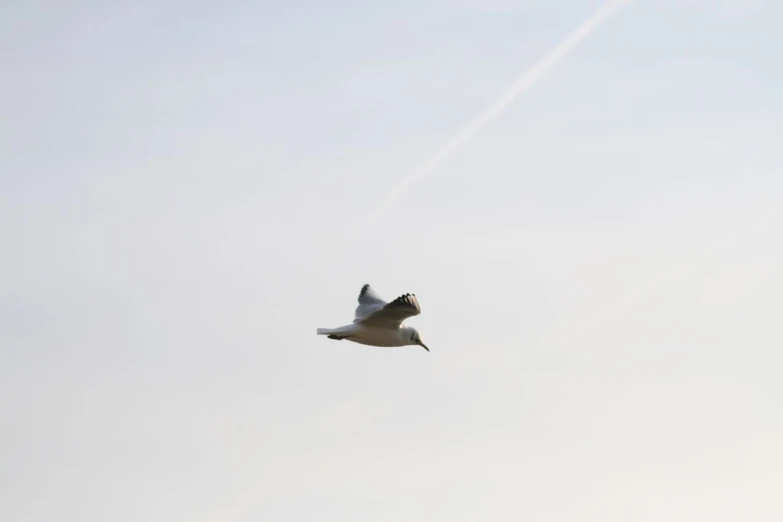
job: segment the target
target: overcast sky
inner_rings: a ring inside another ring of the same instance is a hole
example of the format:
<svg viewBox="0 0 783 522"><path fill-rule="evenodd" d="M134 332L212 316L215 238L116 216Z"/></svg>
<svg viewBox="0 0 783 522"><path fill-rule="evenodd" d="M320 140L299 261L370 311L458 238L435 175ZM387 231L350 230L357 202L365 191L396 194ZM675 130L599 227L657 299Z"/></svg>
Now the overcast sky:
<svg viewBox="0 0 783 522"><path fill-rule="evenodd" d="M308 521L777 522L783 519L783 329L781 323L783 232L783 3L770 0L630 0L510 106L350 243L345 234L407 176L602 5L599 0L404 0L384 2L118 0L6 1L0 7L0 515L4 522L201 522ZM408 291L418 296L423 314L411 320L429 347L376 348L315 336L316 328L348 324L364 282L389 300Z"/></svg>

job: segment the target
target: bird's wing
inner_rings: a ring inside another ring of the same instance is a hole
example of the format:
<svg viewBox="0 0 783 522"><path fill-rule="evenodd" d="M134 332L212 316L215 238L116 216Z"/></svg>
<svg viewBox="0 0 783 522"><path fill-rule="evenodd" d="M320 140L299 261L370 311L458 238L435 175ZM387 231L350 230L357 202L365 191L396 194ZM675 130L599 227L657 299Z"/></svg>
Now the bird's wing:
<svg viewBox="0 0 783 522"><path fill-rule="evenodd" d="M399 328L402 322L410 317L419 315L421 311L417 298L414 294L405 294L354 321L367 325L377 326L391 328Z"/></svg>
<svg viewBox="0 0 783 522"><path fill-rule="evenodd" d="M358 297L359 304L356 309L355 314L355 322L358 322L362 318L370 313L383 308L387 303L371 288L369 284L364 284Z"/></svg>

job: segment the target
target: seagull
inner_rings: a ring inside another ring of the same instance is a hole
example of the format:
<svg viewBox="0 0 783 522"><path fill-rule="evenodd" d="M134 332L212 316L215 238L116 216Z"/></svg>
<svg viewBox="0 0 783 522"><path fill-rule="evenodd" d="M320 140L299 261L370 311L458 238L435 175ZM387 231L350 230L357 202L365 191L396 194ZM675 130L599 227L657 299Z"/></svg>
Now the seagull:
<svg viewBox="0 0 783 522"><path fill-rule="evenodd" d="M390 302L385 302L368 284L364 284L358 297L358 305L355 312L355 318L352 324L333 329L323 328L317 328L317 335L326 335L329 339L338 340L346 339L361 344L383 347L394 347L412 345L419 345L429 352L429 348L422 342L419 332L413 327L401 325L403 321L409 318L420 314L420 307L415 294L406 293Z"/></svg>

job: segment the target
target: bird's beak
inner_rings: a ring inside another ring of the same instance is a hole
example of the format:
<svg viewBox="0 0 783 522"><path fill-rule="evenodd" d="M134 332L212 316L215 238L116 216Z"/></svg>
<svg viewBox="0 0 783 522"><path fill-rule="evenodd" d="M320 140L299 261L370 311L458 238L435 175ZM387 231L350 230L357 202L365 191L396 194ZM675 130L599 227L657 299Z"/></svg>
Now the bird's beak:
<svg viewBox="0 0 783 522"><path fill-rule="evenodd" d="M419 340L418 344L423 347L423 348L429 352L430 351L428 347L423 343L420 341Z"/></svg>

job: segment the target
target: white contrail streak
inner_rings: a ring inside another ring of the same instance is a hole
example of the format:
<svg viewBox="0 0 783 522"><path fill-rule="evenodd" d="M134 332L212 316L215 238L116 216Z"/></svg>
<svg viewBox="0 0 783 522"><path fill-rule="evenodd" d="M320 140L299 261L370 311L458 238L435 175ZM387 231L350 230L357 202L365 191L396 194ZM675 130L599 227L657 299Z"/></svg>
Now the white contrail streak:
<svg viewBox="0 0 783 522"><path fill-rule="evenodd" d="M392 206L399 197L437 168L480 130L510 106L516 98L540 79L579 43L629 0L611 0L586 20L560 43L554 50L539 61L528 71L514 82L511 87L473 120L464 126L443 146L421 165L404 178L363 218L358 220L350 238L354 237L364 231Z"/></svg>

